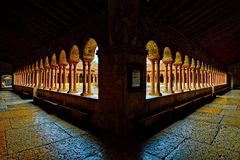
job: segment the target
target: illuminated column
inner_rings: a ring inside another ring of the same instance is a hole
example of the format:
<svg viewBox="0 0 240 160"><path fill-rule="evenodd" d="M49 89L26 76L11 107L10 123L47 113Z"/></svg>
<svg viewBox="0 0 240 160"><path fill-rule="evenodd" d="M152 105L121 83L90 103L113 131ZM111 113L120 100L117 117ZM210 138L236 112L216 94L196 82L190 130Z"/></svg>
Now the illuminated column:
<svg viewBox="0 0 240 160"><path fill-rule="evenodd" d="M44 81L43 83L44 79L43 81L44 77L44 72L43 61L41 58L40 63L40 67L39 65L40 71L40 72L39 76L40 74L39 78L39 82L38 86L39 88L43 88L43 85Z"/></svg>
<svg viewBox="0 0 240 160"><path fill-rule="evenodd" d="M183 65L182 66L182 87L184 91L186 89L185 82L185 69Z"/></svg>
<svg viewBox="0 0 240 160"><path fill-rule="evenodd" d="M51 81L52 81L50 90L56 90L57 89L56 85L57 87L57 69L58 65L57 62L56 55L54 52L51 58L51 69L52 67Z"/></svg>
<svg viewBox="0 0 240 160"><path fill-rule="evenodd" d="M178 70L178 66L174 64L175 68L175 84L174 82L175 90L173 91L177 92L178 90L178 85L177 78L178 80L177 75L178 71L176 70Z"/></svg>
<svg viewBox="0 0 240 160"><path fill-rule="evenodd" d="M88 62L88 95L92 95L91 84L91 62Z"/></svg>
<svg viewBox="0 0 240 160"><path fill-rule="evenodd" d="M78 62L79 64L80 59L79 58L80 56L78 47L75 45L74 44L70 50L69 63L70 68L69 66L69 74L70 72L69 77L70 75L69 89L68 93L76 93L77 91L76 82L77 84L76 79L76 75L77 67L76 69Z"/></svg>
<svg viewBox="0 0 240 160"><path fill-rule="evenodd" d="M59 87L58 91L65 91L66 89L66 67L68 64L66 57L66 54L64 50L61 50L59 58L59 64L58 62L59 66Z"/></svg>
<svg viewBox="0 0 240 160"><path fill-rule="evenodd" d="M39 81L39 72L38 61L36 61L35 68L35 83L34 87L38 87Z"/></svg>
<svg viewBox="0 0 240 160"><path fill-rule="evenodd" d="M190 90L189 85L189 75L190 77L189 72L189 68L190 64L189 59L187 55L185 55L183 67L184 69L184 73L186 68L186 78L184 75L185 78L184 79L187 84L187 85L186 87L184 82L184 89L185 91L189 91Z"/></svg>
<svg viewBox="0 0 240 160"><path fill-rule="evenodd" d="M44 89L49 89L50 83L49 85L50 81L50 68L48 56L45 58L45 65L44 63L45 71L45 85Z"/></svg>
<svg viewBox="0 0 240 160"><path fill-rule="evenodd" d="M34 87L35 85L35 71L34 64L32 64L32 82L31 86Z"/></svg>
<svg viewBox="0 0 240 160"><path fill-rule="evenodd" d="M29 65L28 71L29 81L28 86L31 86L32 80L31 69L31 65Z"/></svg>
<svg viewBox="0 0 240 160"><path fill-rule="evenodd" d="M74 68L73 73L74 71L73 78L73 92L76 93L77 93L77 76L76 78L77 72L76 74L77 70L77 64L73 64Z"/></svg>
<svg viewBox="0 0 240 160"><path fill-rule="evenodd" d="M201 87L204 88L205 87L204 84L204 65L202 61L201 66L201 70L200 68L201 72Z"/></svg>
<svg viewBox="0 0 240 160"><path fill-rule="evenodd" d="M204 77L205 81L205 87L208 87L208 71L207 64L205 64L205 70L204 68L205 74L204 73L205 77L205 79Z"/></svg>
<svg viewBox="0 0 240 160"><path fill-rule="evenodd" d="M59 64L59 86L58 91L62 91L62 72L63 66L60 66Z"/></svg>
<svg viewBox="0 0 240 160"><path fill-rule="evenodd" d="M196 81L195 76L196 78L195 69L195 61L193 57L191 60L191 64L190 68L191 72L191 89L194 89L195 91L196 87Z"/></svg>
<svg viewBox="0 0 240 160"><path fill-rule="evenodd" d="M171 51L169 47L165 47L163 53L163 58L162 60L166 67L165 70L165 92L168 93L173 93L172 86L172 66L173 60ZM168 73L169 75L169 83L170 81L169 87L170 87L168 91ZM170 74L168 71L168 66L169 64Z"/></svg>
<svg viewBox="0 0 240 160"><path fill-rule="evenodd" d="M54 90L57 90L57 84L58 78L57 80L58 76L58 72L57 74L58 68L59 67L55 67L55 76L54 80L55 78L54 83L55 81L54 86Z"/></svg>
<svg viewBox="0 0 240 160"><path fill-rule="evenodd" d="M66 66L63 66L63 91L66 91Z"/></svg>
<svg viewBox="0 0 240 160"><path fill-rule="evenodd" d="M148 55L147 57L150 62L151 62L152 66L151 72L152 74L150 78L151 84L151 90L149 94L152 95L158 96L161 95L160 90L160 83L159 79L160 69L160 57L158 47L156 43L154 41L151 40L147 43L146 48L147 52L148 50ZM157 63L157 67L156 76L155 74L155 62ZM155 86L155 79L157 82L156 87ZM155 87L156 88L156 92L155 89Z"/></svg>
<svg viewBox="0 0 240 160"><path fill-rule="evenodd" d="M152 72L151 81L151 90L150 95L155 95L155 61L153 60L151 60L152 67L152 71L151 74Z"/></svg>
<svg viewBox="0 0 240 160"><path fill-rule="evenodd" d="M201 89L200 82L200 64L199 60L197 60L196 71L196 80L198 90L200 87Z"/></svg>
<svg viewBox="0 0 240 160"><path fill-rule="evenodd" d="M84 60L83 61L83 93L82 91L81 95L86 96L87 95L86 86L86 64Z"/></svg>
<svg viewBox="0 0 240 160"><path fill-rule="evenodd" d="M73 93L73 91L72 84L73 82L72 77L73 79L72 74L72 65L70 61L69 63L69 89L68 93Z"/></svg>

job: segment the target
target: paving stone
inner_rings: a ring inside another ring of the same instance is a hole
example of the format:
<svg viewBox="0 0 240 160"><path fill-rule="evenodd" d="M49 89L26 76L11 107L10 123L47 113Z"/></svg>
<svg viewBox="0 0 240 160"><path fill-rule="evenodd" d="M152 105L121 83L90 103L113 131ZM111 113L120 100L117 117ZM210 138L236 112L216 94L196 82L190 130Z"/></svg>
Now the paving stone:
<svg viewBox="0 0 240 160"><path fill-rule="evenodd" d="M4 131L0 131L0 157L4 155L5 153L6 155L6 149L5 140L5 136Z"/></svg>
<svg viewBox="0 0 240 160"><path fill-rule="evenodd" d="M3 119L5 120L0 120L0 131L3 131L8 129L11 128L10 124L8 119Z"/></svg>
<svg viewBox="0 0 240 160"><path fill-rule="evenodd" d="M240 103L240 99L236 98L224 97L219 97L221 98L216 98L215 101L214 99L212 103L221 104L233 104L238 105Z"/></svg>
<svg viewBox="0 0 240 160"><path fill-rule="evenodd" d="M240 117L240 111L238 110L223 110L221 113L221 115L235 117Z"/></svg>
<svg viewBox="0 0 240 160"><path fill-rule="evenodd" d="M221 124L228 125L235 127L236 127L240 128L240 117L235 116L237 117L224 116L222 122L221 120Z"/></svg>
<svg viewBox="0 0 240 160"><path fill-rule="evenodd" d="M34 113L32 111L28 110L16 110L18 111L13 111L1 112L1 116L0 120L2 119L15 118L13 117L24 116L31 115Z"/></svg>
<svg viewBox="0 0 240 160"><path fill-rule="evenodd" d="M212 108L208 107L203 107L197 110L199 112L203 112L215 114L220 114L223 109L219 108L215 108L211 107Z"/></svg>
<svg viewBox="0 0 240 160"><path fill-rule="evenodd" d="M53 123L46 123L32 127L28 127L16 129L8 130L6 132L6 139L8 148L7 149L9 154L15 153L21 151L32 148L42 145L54 142L70 137L66 132L57 126Z"/></svg>
<svg viewBox="0 0 240 160"><path fill-rule="evenodd" d="M186 138L191 138L198 141L203 142L210 144L211 144L219 129L219 128L218 124L210 123L202 121L199 121L191 119L185 119L183 120L178 122L170 126L163 130L163 132L175 134L177 136L183 137Z"/></svg>
<svg viewBox="0 0 240 160"><path fill-rule="evenodd" d="M142 151L143 153L145 152L160 158L164 158L166 156L178 146L184 139L183 137L177 137L177 136L173 134L168 134L160 132L162 133L158 134L146 142L146 143L143 147Z"/></svg>
<svg viewBox="0 0 240 160"><path fill-rule="evenodd" d="M227 126L222 126L215 139L213 142L213 145L220 147L222 147L230 150L239 152L240 154L240 139L239 137L240 133L240 129L235 127Z"/></svg>
<svg viewBox="0 0 240 160"><path fill-rule="evenodd" d="M230 109L236 110L237 109L237 105L229 104L217 104L209 103L211 104L207 104L202 107L216 108L228 109L232 110Z"/></svg>
<svg viewBox="0 0 240 160"><path fill-rule="evenodd" d="M171 153L166 157L166 160L194 160L192 159L196 160L217 159L239 159L239 153L235 152L222 148L214 146L209 145L204 143L197 142L192 140L186 140L181 144Z"/></svg>
<svg viewBox="0 0 240 160"><path fill-rule="evenodd" d="M193 113L186 118L196 119L194 120L200 120L212 123L220 123L221 119L222 121L223 116L221 115L215 114L204 112L195 112Z"/></svg>

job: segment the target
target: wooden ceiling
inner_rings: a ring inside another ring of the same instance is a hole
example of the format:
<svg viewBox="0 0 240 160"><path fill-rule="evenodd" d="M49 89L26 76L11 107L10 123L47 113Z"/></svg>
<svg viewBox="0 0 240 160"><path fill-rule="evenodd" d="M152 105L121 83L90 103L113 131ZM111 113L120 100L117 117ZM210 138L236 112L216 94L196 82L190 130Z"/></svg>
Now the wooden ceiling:
<svg viewBox="0 0 240 160"><path fill-rule="evenodd" d="M204 49L219 61L224 64L231 64L236 62L240 62L240 0L200 0L196 1L192 0L147 0L142 2L143 8L145 8L145 12L149 12L150 16L154 16L155 18L162 19L187 37L200 47Z"/></svg>
<svg viewBox="0 0 240 160"><path fill-rule="evenodd" d="M70 31L76 26L80 26L87 22L91 16L96 16L103 12L107 12L108 5L107 0L69 0L65 1L59 0L43 1L26 0L22 1L16 0L4 0L0 2L0 18L1 22L0 27L0 61L14 64L26 56L33 53L36 49L40 48L49 42L61 36ZM196 1L192 0L140 0L141 2L140 8L147 8L142 10L164 21L172 26L182 33L200 47L206 50L217 59L224 64L231 64L236 62L240 62L240 0L200 0Z"/></svg>

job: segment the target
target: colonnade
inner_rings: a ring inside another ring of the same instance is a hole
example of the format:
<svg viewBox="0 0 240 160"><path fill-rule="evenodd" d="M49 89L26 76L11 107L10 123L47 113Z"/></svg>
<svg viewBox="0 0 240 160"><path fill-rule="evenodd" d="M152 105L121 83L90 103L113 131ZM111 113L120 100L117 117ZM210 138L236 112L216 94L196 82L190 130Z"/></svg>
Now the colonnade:
<svg viewBox="0 0 240 160"><path fill-rule="evenodd" d="M25 66L18 69L14 72L14 84L22 86L33 87L60 92L77 93L77 85L80 81L80 75L82 75L83 83L83 90L81 94L85 96L92 95L92 83L95 84L97 83L98 74L97 70L93 70L91 67L92 61L95 55L95 50L97 45L94 39L90 38L86 43L84 49L83 54L88 54L88 59L81 58L83 63L82 74L77 69L77 65L80 61L80 54L78 47L74 44L70 50L69 57L69 62L67 59L66 52L62 49L59 55L59 60L57 61L56 55L54 52L51 57L51 63L49 63L49 59L47 55L44 60L42 59L30 65ZM69 89L66 88L68 73L69 75ZM88 78L88 82L86 81Z"/></svg>
<svg viewBox="0 0 240 160"><path fill-rule="evenodd" d="M162 93L166 93L170 94L172 93L176 93L204 88L210 87L216 85L227 84L227 73L224 71L200 61L192 58L190 62L188 55L184 55L184 61L182 61L182 54L178 51L176 52L175 61L173 61L172 55L171 51L169 47L165 47L163 53L162 63L164 64L164 68L156 68L152 62L150 80L151 86L149 95L159 95L155 94L155 90L159 88L164 88L158 92ZM159 82L160 77L156 70L159 70L164 76L164 87L159 87L160 84L156 84L156 82ZM149 52L151 50L147 44L148 56L148 60L152 61L152 57L149 59L150 55L153 56ZM155 43L154 41L150 41L151 43ZM151 46L157 46L155 44Z"/></svg>

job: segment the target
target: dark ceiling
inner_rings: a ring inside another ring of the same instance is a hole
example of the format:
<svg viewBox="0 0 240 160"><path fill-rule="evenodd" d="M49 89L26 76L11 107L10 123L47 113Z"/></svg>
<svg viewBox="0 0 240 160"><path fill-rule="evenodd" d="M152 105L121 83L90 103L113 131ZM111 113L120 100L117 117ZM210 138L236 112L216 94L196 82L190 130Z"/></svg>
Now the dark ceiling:
<svg viewBox="0 0 240 160"><path fill-rule="evenodd" d="M1 22L0 27L0 61L8 62L14 64L26 56L33 53L36 49L40 48L49 42L70 31L77 26L81 26L89 20L89 17L96 15L107 10L107 0L69 0L65 1L57 0L40 1L28 0L20 1L18 0L0 1L0 18ZM163 20L171 25L200 47L206 50L221 62L224 64L229 64L237 62L240 62L240 4L240 0L200 0L196 1L192 0L141 0L142 7L146 7L150 15Z"/></svg>

